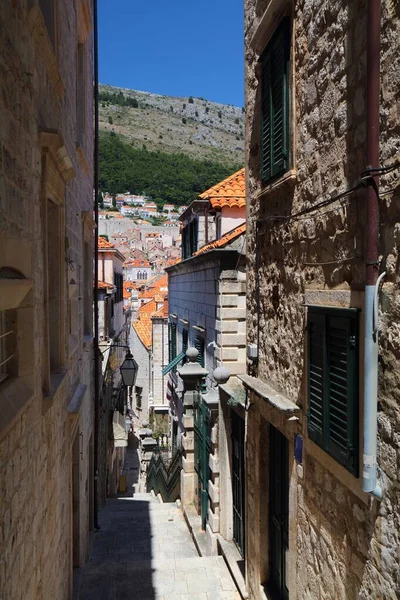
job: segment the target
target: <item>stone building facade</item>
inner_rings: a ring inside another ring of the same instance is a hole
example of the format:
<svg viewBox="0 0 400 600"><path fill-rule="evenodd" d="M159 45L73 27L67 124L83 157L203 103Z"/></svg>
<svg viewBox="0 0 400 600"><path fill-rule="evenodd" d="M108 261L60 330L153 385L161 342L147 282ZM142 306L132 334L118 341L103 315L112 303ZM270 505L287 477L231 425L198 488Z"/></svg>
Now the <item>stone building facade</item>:
<svg viewBox="0 0 400 600"><path fill-rule="evenodd" d="M170 362L166 370L170 371L169 383L172 449L182 446L184 451L181 479L181 500L188 519L196 529L195 522L204 539L203 551L207 554L217 554L217 538L220 533L229 541L233 536L232 517L233 495L231 481L232 464L231 423L233 412L244 422L240 402L231 401L233 396L237 399L235 382L236 375L245 371L246 361L245 309L246 291L245 258L245 210L244 171L242 170L202 194L180 217L183 223L183 261L166 269L169 278L168 289ZM219 394L218 383L214 378L214 370L223 365L232 377L223 397ZM192 374L192 368L182 353L194 348L198 351L197 362L205 376L198 382ZM221 220L218 236L215 222L217 214ZM235 226L226 233L225 220Z"/></svg>
<svg viewBox="0 0 400 600"><path fill-rule="evenodd" d="M93 344L92 321L93 203L92 26L91 3L86 0L74 2L44 2L32 0L28 2L2 2L0 18L0 236L0 316L1 320L0 375L0 595L6 600L72 598L73 568L81 565L87 558L89 531L93 526Z"/></svg>
<svg viewBox="0 0 400 600"><path fill-rule="evenodd" d="M368 55L367 14L374 2L245 0L246 109L246 152L248 204L247 341L259 349L257 357L250 361L243 382L248 391L246 446L246 581L250 598L331 599L396 599L400 593L399 540L399 359L399 169L384 170L399 161L400 15L398 4L387 2L372 22L380 24L380 115L379 156L380 178L378 262L370 263L378 274L386 272L379 294L379 359L371 363L371 371L378 370L378 395L372 398L379 415L367 421L367 428L378 425L378 481L383 491L381 500L363 491L363 481L375 475L374 456L366 451L367 437L363 422L369 372L364 366L364 341L373 331L364 325L367 312L364 289L368 264L366 192L376 171L366 171L368 122L367 87L371 81L371 64L379 54L377 48ZM375 320L374 345L378 325Z"/></svg>

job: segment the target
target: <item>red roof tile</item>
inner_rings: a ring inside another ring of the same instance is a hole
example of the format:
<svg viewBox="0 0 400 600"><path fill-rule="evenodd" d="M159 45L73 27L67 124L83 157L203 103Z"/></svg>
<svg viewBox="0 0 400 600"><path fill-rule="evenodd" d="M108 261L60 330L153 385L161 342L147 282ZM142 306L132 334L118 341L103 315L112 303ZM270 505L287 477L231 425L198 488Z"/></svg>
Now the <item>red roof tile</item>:
<svg viewBox="0 0 400 600"><path fill-rule="evenodd" d="M107 241L104 237L99 236L98 241L98 245L99 249L102 248L115 248L115 246L111 243Z"/></svg>
<svg viewBox="0 0 400 600"><path fill-rule="evenodd" d="M228 232L223 236L219 239L212 242L204 246L195 252L194 256L204 253L213 249L225 247L227 244L236 239L246 231L246 225L244 222L243 224Z"/></svg>
<svg viewBox="0 0 400 600"><path fill-rule="evenodd" d="M243 208L246 204L245 197L245 169L243 168L204 192L200 194L200 198L209 200L212 207L215 208L221 208L224 206Z"/></svg>

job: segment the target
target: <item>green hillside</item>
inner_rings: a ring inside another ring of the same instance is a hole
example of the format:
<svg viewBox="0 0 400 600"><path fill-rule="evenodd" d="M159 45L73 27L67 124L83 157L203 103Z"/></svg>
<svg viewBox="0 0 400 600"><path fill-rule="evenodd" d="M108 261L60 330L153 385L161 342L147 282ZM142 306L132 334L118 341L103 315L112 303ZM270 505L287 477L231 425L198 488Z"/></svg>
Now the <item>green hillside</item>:
<svg viewBox="0 0 400 600"><path fill-rule="evenodd" d="M172 203L176 205L187 205L195 199L199 194L241 168L240 164L223 164L209 160L195 160L182 153L166 153L159 151L152 151L132 147L112 132L100 134L99 150L100 190L112 193L122 193L128 191L134 194L144 194L156 202L159 207L166 203Z"/></svg>

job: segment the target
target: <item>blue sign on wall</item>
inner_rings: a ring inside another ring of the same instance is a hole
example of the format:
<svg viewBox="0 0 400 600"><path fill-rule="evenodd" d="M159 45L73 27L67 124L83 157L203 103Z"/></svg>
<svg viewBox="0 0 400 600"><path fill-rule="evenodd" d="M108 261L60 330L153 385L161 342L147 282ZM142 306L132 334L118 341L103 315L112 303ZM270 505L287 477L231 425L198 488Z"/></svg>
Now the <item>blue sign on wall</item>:
<svg viewBox="0 0 400 600"><path fill-rule="evenodd" d="M296 460L299 464L302 464L303 454L303 439L300 435L296 434L295 433L294 442L294 456Z"/></svg>

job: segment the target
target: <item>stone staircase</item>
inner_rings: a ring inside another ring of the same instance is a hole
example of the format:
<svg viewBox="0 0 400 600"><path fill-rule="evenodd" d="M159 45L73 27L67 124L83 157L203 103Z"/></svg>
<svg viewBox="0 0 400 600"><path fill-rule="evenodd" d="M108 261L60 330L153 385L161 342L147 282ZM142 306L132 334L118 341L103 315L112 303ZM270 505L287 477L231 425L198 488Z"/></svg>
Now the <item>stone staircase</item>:
<svg viewBox="0 0 400 600"><path fill-rule="evenodd" d="M134 491L133 496L129 494L108 500L106 506L100 510L99 519L101 529L95 533L90 561L84 569L81 579L79 600L166 600L172 597L176 600L241 600L223 557L199 557L181 510L175 503L161 503L151 493L138 493Z"/></svg>

